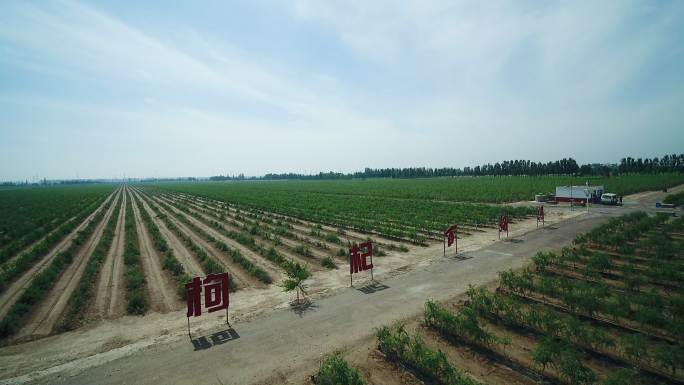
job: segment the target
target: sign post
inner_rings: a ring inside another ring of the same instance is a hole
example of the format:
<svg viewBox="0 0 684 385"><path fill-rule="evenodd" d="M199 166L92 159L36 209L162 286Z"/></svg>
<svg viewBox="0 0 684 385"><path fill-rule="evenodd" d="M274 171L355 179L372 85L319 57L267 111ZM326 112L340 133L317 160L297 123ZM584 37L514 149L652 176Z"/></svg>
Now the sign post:
<svg viewBox="0 0 684 385"><path fill-rule="evenodd" d="M540 222L541 222L543 227L545 224L545 219L544 206L540 206L538 209L537 218L537 227L538 227Z"/></svg>
<svg viewBox="0 0 684 385"><path fill-rule="evenodd" d="M228 317L229 297L229 287L228 283L229 277L227 272L223 273L211 274L204 278L196 277L186 284L187 296L187 315L188 334L191 339L189 317L199 317L202 313L202 302L204 303L204 307L209 313L225 309L226 311L226 324L230 325ZM205 293L202 299L202 292Z"/></svg>
<svg viewBox="0 0 684 385"><path fill-rule="evenodd" d="M368 241L357 245L350 246L349 251L350 273L350 287L353 287L353 274L358 273L361 271L370 270L371 272L371 281L374 281L373 272L373 263L372 259L373 255L373 250L372 241ZM368 262L366 258L370 258L370 264L366 263Z"/></svg>
<svg viewBox="0 0 684 385"><path fill-rule="evenodd" d="M499 224L499 239L501 239L501 232L505 231L506 233L506 238L508 238L508 219L507 215L504 215L500 217Z"/></svg>
<svg viewBox="0 0 684 385"><path fill-rule="evenodd" d="M450 245L455 244L456 252L457 254L457 225L455 224L449 227L444 233L443 242L444 240L444 257L446 257L446 248L452 246Z"/></svg>

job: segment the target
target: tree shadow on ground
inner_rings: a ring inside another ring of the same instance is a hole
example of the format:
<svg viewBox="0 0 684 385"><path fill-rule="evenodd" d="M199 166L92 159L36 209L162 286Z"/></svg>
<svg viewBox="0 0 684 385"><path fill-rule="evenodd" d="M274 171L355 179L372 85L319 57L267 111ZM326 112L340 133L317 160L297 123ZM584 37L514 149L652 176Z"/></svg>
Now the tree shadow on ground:
<svg viewBox="0 0 684 385"><path fill-rule="evenodd" d="M307 298L303 298L299 303L295 302L291 302L290 305L291 310L297 314L301 319L304 314L310 312L314 311L318 309L318 305L314 304L312 301Z"/></svg>

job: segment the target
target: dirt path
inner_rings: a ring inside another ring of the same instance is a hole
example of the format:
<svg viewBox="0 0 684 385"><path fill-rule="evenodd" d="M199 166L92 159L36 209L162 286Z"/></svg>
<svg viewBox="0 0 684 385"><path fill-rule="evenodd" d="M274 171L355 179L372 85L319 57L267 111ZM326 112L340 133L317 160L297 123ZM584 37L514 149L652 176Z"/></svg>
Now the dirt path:
<svg viewBox="0 0 684 385"><path fill-rule="evenodd" d="M124 189L120 210L111 247L102 266L96 292L95 303L91 310L91 316L114 317L123 314L124 309L124 305L123 266L123 254L125 239L124 232L125 220L126 200L127 196Z"/></svg>
<svg viewBox="0 0 684 385"><path fill-rule="evenodd" d="M158 227L160 232L167 242L169 246L169 248L173 250L175 256L184 267L187 272L190 276L205 276L203 269L179 239L166 226L163 220L159 219L156 214L148 204L142 197L137 190L133 194L137 196L142 203L144 211L145 209Z"/></svg>
<svg viewBox="0 0 684 385"><path fill-rule="evenodd" d="M31 314L29 318L17 334L16 339L21 340L28 337L43 336L51 334L62 314L71 295L78 285L81 276L87 264L87 261L97 245L100 239L107 222L112 214L115 205L112 204L88 240L80 249L76 254L73 261L66 269L57 282L41 303ZM117 189L117 199L121 193L121 189Z"/></svg>
<svg viewBox="0 0 684 385"><path fill-rule="evenodd" d="M155 348L138 348L135 353L121 351L113 358L102 355L99 360L84 362L85 368L73 362L62 368L63 374L33 372L32 383L102 384L117 383L221 383L225 384L282 383L302 384L318 365L322 355L336 349L351 350L372 345L374 328L415 315L422 311L426 299L445 300L464 293L470 284L481 285L496 279L498 271L526 265L538 250L557 249L571 242L576 235L606 221L607 217L599 215L582 215L557 224L553 230L541 229L518 236L519 242L496 242L485 248L465 253L462 259L443 258L431 264L397 276L382 278L384 289L370 293L348 288L328 297L316 299L309 309L299 312L283 309L246 322L235 323L233 327L239 338L216 344L207 349L194 351L181 321L173 332L176 337ZM225 329L217 319L206 319L195 335L205 335L210 342L212 333ZM17 384L31 378L17 379Z"/></svg>
<svg viewBox="0 0 684 385"><path fill-rule="evenodd" d="M101 205L85 218L85 220L70 233L66 236L38 262L27 271L19 278L10 284L6 291L0 295L0 319L4 318L11 307L18 299L30 283L34 276L51 263L55 256L61 251L66 249L79 231L86 227L89 222L117 193L113 191L101 204Z"/></svg>
<svg viewBox="0 0 684 385"><path fill-rule="evenodd" d="M237 242L227 237L198 219L184 212L180 211L181 214L185 216L188 220L211 235L215 238L220 240L227 244L231 248L239 250L242 255L256 265L264 270L275 280L277 280L284 275L283 270L275 264L263 258L258 254Z"/></svg>
<svg viewBox="0 0 684 385"><path fill-rule="evenodd" d="M161 258L156 249L147 229L144 224L137 204L132 197L132 192L129 190L130 203L132 204L133 212L136 224L136 228L140 244L140 257L142 261L146 279L148 280L147 284L148 292L150 296L151 309L156 312L165 312L180 308L181 302L176 294L175 284L168 274L166 274L162 271Z"/></svg>
<svg viewBox="0 0 684 385"><path fill-rule="evenodd" d="M227 268L233 278L237 281L238 287L264 287L265 285L249 274L243 269L223 253L218 250L211 244L175 217L175 215L171 214L157 202L165 202L156 197L150 199L173 220L175 224L191 237L194 242L204 249L214 258ZM171 205L173 212L182 216L182 212Z"/></svg>

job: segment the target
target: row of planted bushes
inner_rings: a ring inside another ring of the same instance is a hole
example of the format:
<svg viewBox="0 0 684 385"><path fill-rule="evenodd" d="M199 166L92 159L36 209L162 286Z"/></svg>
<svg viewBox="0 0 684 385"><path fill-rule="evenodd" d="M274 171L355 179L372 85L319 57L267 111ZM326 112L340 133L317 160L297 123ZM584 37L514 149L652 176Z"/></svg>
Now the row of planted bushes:
<svg viewBox="0 0 684 385"><path fill-rule="evenodd" d="M584 363L587 349L595 353L606 355L612 360L622 361L628 365L634 365L657 375L664 374L653 367L643 365L657 364L662 369L670 369L673 376L680 366L683 352L680 347L664 343L656 344L650 352L655 355L650 356L646 346L646 340L639 334L626 333L620 340L614 340L601 329L586 324L570 316L562 316L550 310L522 310L523 304L509 298L471 287L468 292L469 300L466 306L453 314L437 303L428 300L424 314L424 320L426 325L435 329L443 335L487 348L498 345L504 349L512 342L509 336L500 337L489 332L479 323L478 316L489 318L539 334L538 343L530 353L530 357L543 375L548 367L553 368L561 379L570 384L593 384L598 382L598 376ZM612 371L603 379L602 384L636 384L645 379L637 369L617 369ZM626 357L620 357L621 352Z"/></svg>
<svg viewBox="0 0 684 385"><path fill-rule="evenodd" d="M83 273L80 278L78 286L71 295L67 303L66 311L59 327L62 330L72 330L79 327L84 317L84 309L93 298L95 285L100 272L101 267L111 246L115 233L116 225L121 207L122 195L120 194L114 203L115 207L103 231L101 238L89 258Z"/></svg>
<svg viewBox="0 0 684 385"><path fill-rule="evenodd" d="M46 255L61 241L76 228L89 215L101 204L102 200L97 200L81 211L74 220L65 223L61 225L54 231L26 252L17 257L14 261L9 262L5 265L0 273L0 293L4 292L7 288L9 283L20 277L22 273L26 271Z"/></svg>
<svg viewBox="0 0 684 385"><path fill-rule="evenodd" d="M219 222L215 219L220 219L219 216L211 213L206 210L202 210L213 219L207 219L197 212L190 209L187 205L175 204L176 207L202 222L208 225L226 237L232 239L251 250L256 252L263 257L287 270L291 262L280 254L273 246L267 248L257 244L253 234L245 230L241 231L242 232L227 229ZM233 222L235 226L240 226L238 222ZM328 264L327 268L333 268ZM308 252L310 252L307 247Z"/></svg>
<svg viewBox="0 0 684 385"><path fill-rule="evenodd" d="M210 234L197 226L184 215L176 213L170 205L162 203L162 206L172 213L182 222L192 230L210 242L214 244L219 251L223 252L227 255L245 271L259 280L267 284L272 283L272 279L266 271L255 265L241 254L239 250L230 248L227 244L215 238Z"/></svg>
<svg viewBox="0 0 684 385"><path fill-rule="evenodd" d="M226 229L221 223L213 219L206 219L200 214L191 210L186 205L175 204L174 206L191 216L206 224L217 231L224 236L233 240L257 253L274 263L284 268L291 262L277 252L274 247L266 248L257 244L253 236L246 232L240 232Z"/></svg>
<svg viewBox="0 0 684 385"><path fill-rule="evenodd" d="M234 226L238 228L242 228L245 236L259 236L265 239L273 239L276 245L282 244L279 237L284 236L299 242L303 242L322 249L329 249L328 245L319 241L313 241L293 233L288 230L291 226L278 221L276 226L263 225L265 224L277 222L269 218L265 218L261 215L248 212L247 216L258 219L262 219L264 223L249 220L245 220L241 214L237 214L232 217L236 220L229 220L215 208L202 203L189 203L189 199L183 197L179 199L184 202L183 206L187 208L187 203L199 206L201 211L219 220L227 221ZM341 240L334 233L322 233L322 226L317 224L311 230L311 235L315 236L333 243L341 244ZM302 244L293 247L289 247L293 252L307 258L313 258L314 256L309 246ZM325 257L321 259L321 266L331 269L338 268L331 257ZM374 245L374 255L379 256L383 256L387 254L380 248L379 243ZM341 248L336 254L343 257L346 256L346 251ZM404 247L397 250L407 251L408 249ZM245 241L251 243L248 237Z"/></svg>
<svg viewBox="0 0 684 385"><path fill-rule="evenodd" d="M141 201L138 196L134 194L134 200L139 209L141 217L146 226L148 231L152 238L156 249L162 254L162 268L170 272L174 279L176 284L177 295L182 299L186 298L187 293L185 285L191 280L185 269L175 256L172 250L169 248L167 243Z"/></svg>
<svg viewBox="0 0 684 385"><path fill-rule="evenodd" d="M126 294L127 304L126 310L130 314L143 314L147 311L149 304L147 294L145 277L140 256L139 240L133 211L132 204L127 204L125 212L125 243L123 256L126 269L125 276L127 295Z"/></svg>
<svg viewBox="0 0 684 385"><path fill-rule="evenodd" d="M196 244L190 236L184 232L169 219L166 214L162 213L158 208L152 205L153 208L158 215L164 222L169 230L175 233L183 242L186 246L195 256L199 261L206 273L212 274L225 272L226 270L224 266L206 252L203 248ZM237 286L236 283L231 274L229 274L229 286L230 290L236 290ZM167 205L161 203L162 206L177 217L180 217Z"/></svg>
<svg viewBox="0 0 684 385"><path fill-rule="evenodd" d="M403 324L399 323L390 326L383 326L376 331L379 349L389 359L397 362L406 367L427 383L449 385L475 385L480 383L467 376L451 364L442 350L435 351L428 347L417 334L413 338L407 333Z"/></svg>
<svg viewBox="0 0 684 385"><path fill-rule="evenodd" d="M96 201L100 202L114 190L114 186L92 185L94 186L61 186L15 189L2 192L0 196L0 247L0 264L18 256L25 249L30 249L32 244L38 242L65 223L70 221L77 217L82 210Z"/></svg>
<svg viewBox="0 0 684 385"><path fill-rule="evenodd" d="M658 292L628 292L615 289L602 282L580 282L561 276L543 275L535 276L526 270L521 273L515 273L511 271L499 272L501 287L513 293L524 296L534 294L560 301L571 313L584 314L593 317L603 315L608 316L616 322L636 323L641 327L660 333L665 332L675 339L683 341L684 331L684 297L677 295L663 298Z"/></svg>
<svg viewBox="0 0 684 385"><path fill-rule="evenodd" d="M605 354L633 365L650 365L674 373L675 370L684 368L684 346L650 339L643 335L631 332L619 333L619 336L607 333L604 328L583 322L573 316L560 313L543 306L526 306L520 301L513 297L491 293L484 289L475 289L471 287L468 292L469 306L481 316L500 320L507 324L523 328L564 341L601 354Z"/></svg>
<svg viewBox="0 0 684 385"><path fill-rule="evenodd" d="M95 197L84 198L68 209L65 210L56 217L46 222L34 227L29 231L19 238L14 240L0 249L0 265L19 253L22 249L48 235L56 229L59 231L61 226L66 223L74 221L74 216L79 217L79 214L87 210L96 203L101 202L105 196L93 196ZM81 208L86 206L86 210ZM86 212L92 212L92 209Z"/></svg>
<svg viewBox="0 0 684 385"><path fill-rule="evenodd" d="M321 363L317 374L312 378L314 383L317 385L365 385L358 370L354 368L350 368L340 352L334 352L326 356L325 356Z"/></svg>
<svg viewBox="0 0 684 385"><path fill-rule="evenodd" d="M110 199L107 204L101 208L83 229L78 232L71 242L68 248L58 253L54 258L51 263L36 275L15 303L14 303L0 323L0 338L4 338L14 334L18 331L22 324L23 319L30 313L34 306L42 300L50 289L54 286L63 272L72 262L78 250L86 241L91 236L97 225L103 218L106 212L112 203Z"/></svg>

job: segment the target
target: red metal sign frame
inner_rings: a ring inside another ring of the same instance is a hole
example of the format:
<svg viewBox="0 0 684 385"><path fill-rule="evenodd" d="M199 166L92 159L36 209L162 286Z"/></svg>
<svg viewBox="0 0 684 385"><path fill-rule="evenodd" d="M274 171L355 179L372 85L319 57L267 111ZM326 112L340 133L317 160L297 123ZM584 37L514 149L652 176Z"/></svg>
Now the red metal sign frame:
<svg viewBox="0 0 684 385"><path fill-rule="evenodd" d="M350 279L350 286L353 286L353 274L358 273L362 271L369 270L371 271L371 281L374 281L373 272L373 248L372 241L368 241L360 244L351 246L349 249ZM367 263L367 258L370 257L370 264Z"/></svg>

